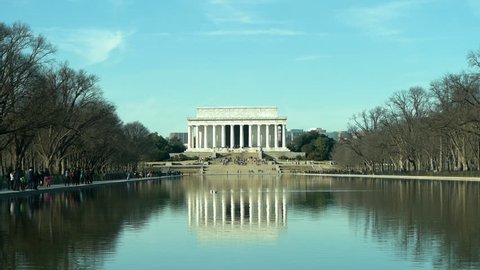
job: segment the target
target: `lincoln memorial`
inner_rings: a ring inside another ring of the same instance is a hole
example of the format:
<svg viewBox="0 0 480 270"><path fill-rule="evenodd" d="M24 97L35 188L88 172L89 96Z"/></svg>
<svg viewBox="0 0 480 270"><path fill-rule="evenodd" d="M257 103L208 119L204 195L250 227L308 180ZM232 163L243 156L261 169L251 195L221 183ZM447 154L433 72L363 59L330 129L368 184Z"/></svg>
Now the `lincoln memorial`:
<svg viewBox="0 0 480 270"><path fill-rule="evenodd" d="M187 152L220 152L237 151L254 152L259 150L288 152L286 145L286 127L287 117L278 117L278 109L274 107L202 107L204 108L197 108L196 118L188 118L188 143Z"/></svg>

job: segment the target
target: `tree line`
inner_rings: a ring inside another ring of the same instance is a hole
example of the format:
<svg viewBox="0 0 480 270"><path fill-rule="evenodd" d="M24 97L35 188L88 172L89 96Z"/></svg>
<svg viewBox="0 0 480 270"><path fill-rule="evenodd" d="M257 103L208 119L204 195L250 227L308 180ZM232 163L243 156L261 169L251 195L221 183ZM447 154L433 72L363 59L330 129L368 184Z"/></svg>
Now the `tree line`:
<svg viewBox="0 0 480 270"><path fill-rule="evenodd" d="M66 168L80 167L93 169L99 172L133 170L140 161L167 159L169 151L183 151L181 143L177 139L169 140L149 131L142 123L136 122L124 124L117 115L115 106L104 98L98 83L98 77L83 70L75 70L66 63L59 63L55 58L55 47L42 36L34 34L27 25L20 23L9 25L0 22L0 168L3 176L16 168L33 167L37 169L47 169L53 173L61 173Z"/></svg>
<svg viewBox="0 0 480 270"><path fill-rule="evenodd" d="M383 106L378 106L354 115L349 126L349 136L344 136L337 144L333 153L333 159L342 164L354 167L358 167L373 172L413 172L480 171L480 49L469 53L467 57L469 69L455 74L447 74L431 83L427 89L417 86L394 93Z"/></svg>
<svg viewBox="0 0 480 270"><path fill-rule="evenodd" d="M305 152L305 159L310 160L329 160L331 156L331 153L334 148L335 140L329 137L324 134L321 134L317 131L311 131L303 133L299 136L294 138L291 144L287 146L291 151L296 152Z"/></svg>

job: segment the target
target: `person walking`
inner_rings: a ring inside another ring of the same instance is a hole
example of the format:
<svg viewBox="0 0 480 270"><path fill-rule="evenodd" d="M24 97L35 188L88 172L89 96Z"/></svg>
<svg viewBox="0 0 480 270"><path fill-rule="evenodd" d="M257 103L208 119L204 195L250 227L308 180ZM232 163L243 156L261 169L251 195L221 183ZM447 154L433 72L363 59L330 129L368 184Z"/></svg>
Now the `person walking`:
<svg viewBox="0 0 480 270"><path fill-rule="evenodd" d="M45 168L43 176L44 186L49 187L51 184L52 178L50 174L50 170L49 172L48 168Z"/></svg>
<svg viewBox="0 0 480 270"><path fill-rule="evenodd" d="M80 182L81 184L85 184L85 180L86 176L85 178L85 173L83 169L80 169Z"/></svg>
<svg viewBox="0 0 480 270"><path fill-rule="evenodd" d="M34 187L35 190L38 190L38 187L41 181L41 176L38 170L35 171Z"/></svg>
<svg viewBox="0 0 480 270"><path fill-rule="evenodd" d="M14 173L12 170L9 174L8 188L9 190L13 190L14 188Z"/></svg>
<svg viewBox="0 0 480 270"><path fill-rule="evenodd" d="M64 184L65 186L69 186L70 184L70 171L67 167L64 172Z"/></svg>
<svg viewBox="0 0 480 270"><path fill-rule="evenodd" d="M20 179L23 175L23 171L19 168L21 167L17 167L14 174L14 181L13 186L14 184L14 190L20 190Z"/></svg>
<svg viewBox="0 0 480 270"><path fill-rule="evenodd" d="M85 171L86 179L87 183L91 184L92 182L92 171L89 169L91 168L87 168Z"/></svg>
<svg viewBox="0 0 480 270"><path fill-rule="evenodd" d="M74 178L73 183L74 181L75 185L79 185L80 181L80 171L79 167L76 167L74 171Z"/></svg>
<svg viewBox="0 0 480 270"><path fill-rule="evenodd" d="M28 187L26 188L30 189L34 189L35 176L34 173L32 166L31 168L30 166L27 172L27 177Z"/></svg>

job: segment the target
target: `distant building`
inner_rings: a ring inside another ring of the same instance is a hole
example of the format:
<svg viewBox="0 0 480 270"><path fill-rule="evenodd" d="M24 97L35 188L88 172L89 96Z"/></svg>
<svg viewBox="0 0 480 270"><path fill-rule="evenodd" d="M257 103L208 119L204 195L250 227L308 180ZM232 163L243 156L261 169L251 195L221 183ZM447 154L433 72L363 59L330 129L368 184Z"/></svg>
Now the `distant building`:
<svg viewBox="0 0 480 270"><path fill-rule="evenodd" d="M177 138L178 139L184 144L187 145L188 143L188 133L186 132L174 132L169 134L169 139Z"/></svg>
<svg viewBox="0 0 480 270"><path fill-rule="evenodd" d="M337 141L339 141L342 139L351 138L351 134L345 131L338 131L328 132L324 129L320 128L311 128L306 131L302 129L292 129L287 131L286 133L286 137L287 145L292 143L294 139L302 135L303 133L310 132L314 131L327 136Z"/></svg>
<svg viewBox="0 0 480 270"><path fill-rule="evenodd" d="M326 130L321 128L311 128L310 127L309 132L314 131L318 132L320 134L326 134Z"/></svg>

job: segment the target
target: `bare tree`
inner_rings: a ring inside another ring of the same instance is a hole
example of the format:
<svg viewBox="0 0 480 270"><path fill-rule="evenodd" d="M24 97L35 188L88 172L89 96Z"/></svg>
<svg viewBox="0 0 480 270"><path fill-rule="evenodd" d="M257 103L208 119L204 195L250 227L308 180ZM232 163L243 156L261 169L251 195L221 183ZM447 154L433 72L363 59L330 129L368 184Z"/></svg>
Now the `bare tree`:
<svg viewBox="0 0 480 270"><path fill-rule="evenodd" d="M151 133L139 122L123 125L116 114L115 107L104 99L97 83L99 78L82 70L77 71L64 64L58 65L53 59L54 48L42 36L36 35L25 25L17 23L10 26L0 23L0 169L4 175L14 167L36 166L46 168L53 172L59 172L67 166L76 166L87 167L101 171L114 170L123 170L126 165L149 159L156 145L151 139Z"/></svg>
<svg viewBox="0 0 480 270"><path fill-rule="evenodd" d="M34 35L27 25L16 23L9 27L0 22L0 135L28 129L37 125L39 119L23 118L18 116L26 110L32 109L27 105L31 104L30 100L35 98L35 85L38 81L41 74L42 67L51 60L50 56L54 51L53 46L48 43L44 37Z"/></svg>
<svg viewBox="0 0 480 270"><path fill-rule="evenodd" d="M111 110L110 106L106 105L101 96L101 93L96 84L98 78L83 71L78 72L64 65L57 71L51 71L48 76L47 82L45 87L50 90L50 98L45 101L45 106L57 114L57 116L49 126L37 130L36 139L36 146L40 155L44 160L44 164L52 171L57 164L57 170L61 160L68 156L68 151L80 138L81 133L90 126L103 117L105 113Z"/></svg>
<svg viewBox="0 0 480 270"><path fill-rule="evenodd" d="M480 74L472 72L462 72L458 74L449 74L431 83L429 91L419 87L413 87L405 91L395 92L384 107L377 107L370 111L365 111L354 116L350 130L352 138L340 142L337 146L334 157L345 160L351 165L352 161L345 158L346 148L351 152L351 157L356 158L358 166L366 166L367 170L376 171L380 167L382 171L385 166L390 169L406 171L468 171L474 169L480 169ZM480 51L469 54L469 64L477 69Z"/></svg>

